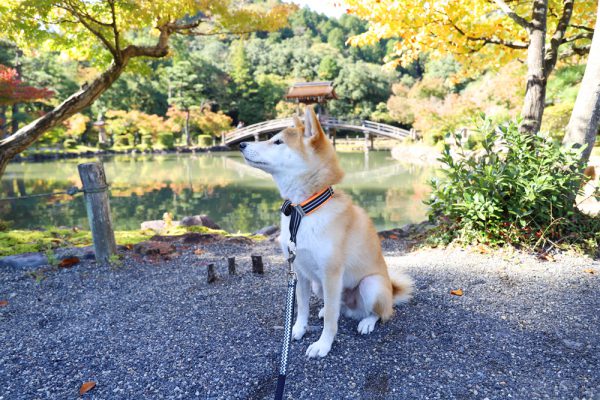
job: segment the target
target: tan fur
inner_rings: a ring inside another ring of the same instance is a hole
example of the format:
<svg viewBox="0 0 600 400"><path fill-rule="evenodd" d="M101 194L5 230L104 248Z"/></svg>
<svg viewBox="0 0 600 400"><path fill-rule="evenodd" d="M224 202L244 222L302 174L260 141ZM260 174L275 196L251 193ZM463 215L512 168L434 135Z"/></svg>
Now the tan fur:
<svg viewBox="0 0 600 400"><path fill-rule="evenodd" d="M410 299L413 283L409 277L397 271L390 276L381 248L377 232L365 211L353 204L349 197L336 188L334 197L318 209L303 219L298 231L296 257L294 264L298 277L297 301L298 311L292 333L293 338L299 340L306 334L309 312L310 286L314 285L317 294L321 293L324 301L322 312L324 324L320 338L307 349L308 357L325 356L329 351L337 331L338 318L341 312L350 317L359 319L358 330L363 335L373 331L377 320L387 321L393 314L393 305ZM294 127L285 129L268 141L248 144L241 149L247 162L272 174L283 197L294 203L300 203L325 188L339 183L344 175L334 148L326 136L312 108L307 107L304 123L294 117ZM287 257L289 241L289 216L282 216L282 227L279 240L283 251Z"/></svg>
<svg viewBox="0 0 600 400"><path fill-rule="evenodd" d="M350 274L355 278L351 280L358 283L364 277L376 274L382 276L386 282L387 290L380 295L373 310L385 321L393 315L393 304L397 301L405 301L409 299L412 292L412 281L403 274L397 282L392 282L382 252L379 237L368 215L360 208L353 204L349 197L337 190L335 198L343 204L343 209L330 226L330 235L337 243L334 247L341 249L333 261L328 273L336 274L341 265L344 274ZM309 107L308 112L312 113L312 123L316 126L317 133L311 138L310 143L312 153L317 155L317 160L311 170L319 172L308 176L305 181L316 191L339 182L343 177L343 172L339 164L338 157L332 144L326 137L317 118ZM305 155L308 151L303 147L302 140L293 140L293 145ZM294 137L301 135L304 126L297 126L294 133Z"/></svg>

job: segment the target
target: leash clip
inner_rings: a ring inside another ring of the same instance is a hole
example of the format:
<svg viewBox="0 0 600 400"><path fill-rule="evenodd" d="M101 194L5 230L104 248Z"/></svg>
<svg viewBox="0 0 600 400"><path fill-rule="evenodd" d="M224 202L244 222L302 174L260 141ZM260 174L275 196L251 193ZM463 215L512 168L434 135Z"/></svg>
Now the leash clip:
<svg viewBox="0 0 600 400"><path fill-rule="evenodd" d="M290 264L291 267L291 263L295 260L296 256L296 245L294 242L290 241L288 241L288 261Z"/></svg>

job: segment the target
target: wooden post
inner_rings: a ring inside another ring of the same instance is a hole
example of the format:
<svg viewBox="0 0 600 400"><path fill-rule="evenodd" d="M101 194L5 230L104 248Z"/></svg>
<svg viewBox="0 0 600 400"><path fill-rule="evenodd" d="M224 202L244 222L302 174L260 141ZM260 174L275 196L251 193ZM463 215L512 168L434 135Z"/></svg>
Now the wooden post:
<svg viewBox="0 0 600 400"><path fill-rule="evenodd" d="M112 224L110 208L108 196L108 187L104 170L102 163L98 162L79 164L78 169L82 183L88 218L93 240L96 260L99 264L103 265L108 264L110 259L116 252L116 244Z"/></svg>
<svg viewBox="0 0 600 400"><path fill-rule="evenodd" d="M332 128L333 132L332 135L333 141L333 145L335 149L336 146L337 130L334 128Z"/></svg>
<svg viewBox="0 0 600 400"><path fill-rule="evenodd" d="M262 259L262 257L258 255L251 255L252 263L252 271L255 273L259 274L263 274L264 272L264 267Z"/></svg>
<svg viewBox="0 0 600 400"><path fill-rule="evenodd" d="M259 135L257 134L255 135L254 136L254 141L257 142L259 141Z"/></svg>
<svg viewBox="0 0 600 400"><path fill-rule="evenodd" d="M234 275L236 274L236 270L235 257L229 257L228 260L228 267L229 275Z"/></svg>
<svg viewBox="0 0 600 400"><path fill-rule="evenodd" d="M215 267L215 265L211 263L212 264L208 264L207 269L207 283L214 283L217 279L217 275Z"/></svg>
<svg viewBox="0 0 600 400"><path fill-rule="evenodd" d="M366 132L364 132L364 150L366 153L369 149L369 140L370 134Z"/></svg>
<svg viewBox="0 0 600 400"><path fill-rule="evenodd" d="M374 136L376 135L369 134L370 142L370 150L374 150Z"/></svg>

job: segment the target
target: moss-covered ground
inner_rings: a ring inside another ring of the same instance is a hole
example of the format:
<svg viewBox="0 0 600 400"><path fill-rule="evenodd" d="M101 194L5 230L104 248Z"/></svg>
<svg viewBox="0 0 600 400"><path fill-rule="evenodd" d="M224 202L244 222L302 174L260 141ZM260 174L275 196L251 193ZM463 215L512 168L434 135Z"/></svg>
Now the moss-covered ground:
<svg viewBox="0 0 600 400"><path fill-rule="evenodd" d="M49 229L31 230L6 230L0 232L0 257L29 252L44 252L55 248L64 247L80 247L92 245L92 239L90 231L75 229L69 229L47 228ZM259 240L264 238L263 236L238 233L234 234L221 230L215 230L201 226L183 227L176 226L165 230L161 235L172 236L180 235L191 232L219 234L225 237L240 236L248 237L255 240ZM115 231L115 238L118 245L132 245L149 239L157 233L151 230L131 230L129 231Z"/></svg>

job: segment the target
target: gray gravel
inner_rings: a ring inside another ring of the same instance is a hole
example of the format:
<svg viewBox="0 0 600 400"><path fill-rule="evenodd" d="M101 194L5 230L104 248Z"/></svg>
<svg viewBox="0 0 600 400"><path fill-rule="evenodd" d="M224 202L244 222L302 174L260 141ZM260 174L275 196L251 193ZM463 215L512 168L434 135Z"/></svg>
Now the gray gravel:
<svg viewBox="0 0 600 400"><path fill-rule="evenodd" d="M285 273L283 260L272 241L258 244L203 245L204 255L194 255L195 246L179 250L181 255L170 260L140 258L128 252L122 267L100 267L88 260L69 269L50 269L35 279L20 269L0 268L0 298L10 302L0 309L0 399L75 399L82 381L95 380L98 386L83 397L99 399L259 399L272 397L282 333ZM335 346L324 360L308 360L303 356L308 344L317 339L321 324L316 316L319 304L312 302L312 331L301 341L293 344L286 394L289 399L509 399L600 399L600 263L584 258L557 256L554 263L519 254L482 254L460 250L423 250L405 254L402 245L386 239L384 246L390 266L403 266L416 280L417 292L411 303L398 308L395 317L366 338L356 332L357 322L342 317ZM260 277L250 272L250 254L263 254L267 273ZM216 261L221 279L214 285L206 284L206 263ZM239 275L228 277L225 257L237 255ZM462 297L450 295L450 289L463 289ZM596 273L584 272L591 267Z"/></svg>

